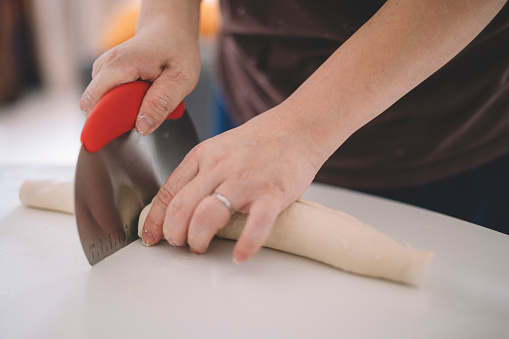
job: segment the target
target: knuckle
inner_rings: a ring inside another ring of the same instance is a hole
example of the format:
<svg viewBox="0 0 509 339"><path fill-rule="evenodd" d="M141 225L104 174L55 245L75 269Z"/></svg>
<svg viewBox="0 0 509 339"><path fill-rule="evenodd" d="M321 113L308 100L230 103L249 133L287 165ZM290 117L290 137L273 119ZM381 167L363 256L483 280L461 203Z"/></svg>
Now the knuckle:
<svg viewBox="0 0 509 339"><path fill-rule="evenodd" d="M193 218L193 223L194 221L195 225L201 228L205 228L206 226L209 222L210 218L209 219L210 213L210 205L205 203L201 203L196 207Z"/></svg>
<svg viewBox="0 0 509 339"><path fill-rule="evenodd" d="M268 183L267 191L271 198L285 196L287 195L287 189L285 184L280 180L275 180Z"/></svg>
<svg viewBox="0 0 509 339"><path fill-rule="evenodd" d="M95 78L97 75L99 69L102 64L102 60L103 59L99 58L95 60L92 67L92 78Z"/></svg>
<svg viewBox="0 0 509 339"><path fill-rule="evenodd" d="M187 158L191 161L198 161L203 158L203 156L208 154L208 145L207 141L204 141L195 146L188 154L186 157Z"/></svg>
<svg viewBox="0 0 509 339"><path fill-rule="evenodd" d="M92 68L92 74L95 75L96 75L98 71L101 67L104 64L108 62L111 57L111 55L113 52L113 50L109 50L111 51L108 51L99 56L94 62Z"/></svg>
<svg viewBox="0 0 509 339"><path fill-rule="evenodd" d="M166 78L172 82L178 83L178 87L180 87L184 89L186 95L190 93L198 83L200 71L199 67L187 66L188 67L178 64L172 63L171 65L167 65L163 73Z"/></svg>
<svg viewBox="0 0 509 339"><path fill-rule="evenodd" d="M80 108L83 112L88 113L91 109L91 107L90 107L95 100L95 99L92 89L88 88L87 88L85 92L83 94L80 100Z"/></svg>
<svg viewBox="0 0 509 339"><path fill-rule="evenodd" d="M203 152L203 142L195 146L194 146L192 150L188 153L189 157L193 159L200 156Z"/></svg>
<svg viewBox="0 0 509 339"><path fill-rule="evenodd" d="M103 54L102 58L104 59L104 63L112 63L118 61L121 57L123 53L122 54L122 49L120 46L116 46L104 54Z"/></svg>
<svg viewBox="0 0 509 339"><path fill-rule="evenodd" d="M221 166L224 160L224 156L223 156L219 154L211 154L207 159L207 166L212 170L216 169Z"/></svg>
<svg viewBox="0 0 509 339"><path fill-rule="evenodd" d="M165 67L167 77L171 80L177 81L181 81L186 79L190 74L189 73L182 64L175 61L172 61L167 63Z"/></svg>
<svg viewBox="0 0 509 339"><path fill-rule="evenodd" d="M184 158L177 168L172 174L177 172L178 171L185 171L182 169L188 168L194 164L199 162L201 155L201 151L199 148L200 144L199 144L195 146L184 156Z"/></svg>
<svg viewBox="0 0 509 339"><path fill-rule="evenodd" d="M210 139L209 139L202 142L195 147L197 151L204 153L208 153L208 151L210 144Z"/></svg>
<svg viewBox="0 0 509 339"><path fill-rule="evenodd" d="M89 97L82 96L79 103L80 107L81 110L85 112L88 108L89 104L90 104Z"/></svg>
<svg viewBox="0 0 509 339"><path fill-rule="evenodd" d="M182 217L185 211L185 206L177 199L175 199L171 201L171 202L168 206L167 213L175 218Z"/></svg>
<svg viewBox="0 0 509 339"><path fill-rule="evenodd" d="M200 156L202 156L204 161L204 165L211 171L216 170L222 168L222 166L226 164L226 161L228 157L228 153L227 150L218 148L205 142L201 147L200 152ZM234 165L231 162L230 165ZM238 170L237 173L241 173Z"/></svg>
<svg viewBox="0 0 509 339"><path fill-rule="evenodd" d="M153 215L149 213L147 216L144 226L144 230L145 229L152 232L161 228L163 224L163 223L157 220Z"/></svg>
<svg viewBox="0 0 509 339"><path fill-rule="evenodd" d="M119 62L120 64L126 58L122 57L127 54L121 46L117 46L101 55L99 58L94 61L92 68L92 74L94 78L98 76L99 71L110 68L110 67L114 68L119 66Z"/></svg>
<svg viewBox="0 0 509 339"><path fill-rule="evenodd" d="M240 171L237 175L237 181L239 186L244 187L246 186L252 176L252 173L253 172L244 170L245 171Z"/></svg>
<svg viewBox="0 0 509 339"><path fill-rule="evenodd" d="M172 200L174 196L174 194L170 188L169 185L165 184L160 188L159 192L156 197L156 201L158 201L162 204L166 206L168 206Z"/></svg>
<svg viewBox="0 0 509 339"><path fill-rule="evenodd" d="M152 95L146 99L146 105L147 111L151 113L153 117L159 120L166 118L170 110L170 108L174 106L174 101L172 97L165 93L158 93Z"/></svg>

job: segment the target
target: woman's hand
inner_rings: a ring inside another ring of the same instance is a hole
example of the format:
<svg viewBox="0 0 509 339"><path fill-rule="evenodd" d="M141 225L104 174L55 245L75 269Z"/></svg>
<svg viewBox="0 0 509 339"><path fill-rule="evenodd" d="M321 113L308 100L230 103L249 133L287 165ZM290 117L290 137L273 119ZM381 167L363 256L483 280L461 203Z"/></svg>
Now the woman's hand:
<svg viewBox="0 0 509 339"><path fill-rule="evenodd" d="M249 258L263 245L279 213L302 195L312 181L318 169L324 161L318 153L313 152L313 144L306 135L310 135L288 114L281 114L282 107L276 107L241 126L210 139L200 144L191 151L162 187L156 196L143 228L143 242L147 245L155 245L163 236L174 246L190 246L192 253L205 253L214 234L227 223L231 217L231 212L221 200L211 194L216 192L230 200L232 210L250 213L243 231L234 249L234 260L240 262Z"/></svg>
<svg viewBox="0 0 509 339"><path fill-rule="evenodd" d="M191 27L187 29L178 25L169 18L162 17L144 21L148 21L139 28L135 37L120 45L106 52L95 61L92 75L93 79L85 91L80 102L81 109L88 115L97 103L108 91L121 84L138 80L145 80L153 83L149 89L142 103L136 123L136 129L141 135L146 135L154 131L177 106L194 88L198 80L200 69L200 58L197 31Z"/></svg>

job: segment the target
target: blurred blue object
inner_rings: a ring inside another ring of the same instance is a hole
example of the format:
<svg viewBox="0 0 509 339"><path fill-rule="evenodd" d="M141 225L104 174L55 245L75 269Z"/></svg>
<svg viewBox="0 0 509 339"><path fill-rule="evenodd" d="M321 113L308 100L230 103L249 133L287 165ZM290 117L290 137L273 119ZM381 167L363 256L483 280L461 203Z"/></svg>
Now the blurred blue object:
<svg viewBox="0 0 509 339"><path fill-rule="evenodd" d="M212 90L212 99L213 103L212 114L212 122L213 120L212 129L212 134L216 135L224 132L237 126L231 118L222 93L218 87L214 87Z"/></svg>

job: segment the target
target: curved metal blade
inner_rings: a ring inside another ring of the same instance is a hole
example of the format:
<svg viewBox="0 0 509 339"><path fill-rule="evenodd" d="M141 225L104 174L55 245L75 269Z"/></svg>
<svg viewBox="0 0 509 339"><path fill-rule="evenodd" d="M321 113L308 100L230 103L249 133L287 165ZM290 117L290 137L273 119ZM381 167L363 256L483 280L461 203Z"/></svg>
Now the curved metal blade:
<svg viewBox="0 0 509 339"><path fill-rule="evenodd" d="M165 181L186 155L198 142L196 131L187 111L179 120L167 120L150 136L141 136L134 130L127 133L114 140L96 153L89 153L82 146L78 158L75 177L75 210L78 230L83 248L89 263L93 265L137 239L137 231L138 217L141 211L151 200Z"/></svg>

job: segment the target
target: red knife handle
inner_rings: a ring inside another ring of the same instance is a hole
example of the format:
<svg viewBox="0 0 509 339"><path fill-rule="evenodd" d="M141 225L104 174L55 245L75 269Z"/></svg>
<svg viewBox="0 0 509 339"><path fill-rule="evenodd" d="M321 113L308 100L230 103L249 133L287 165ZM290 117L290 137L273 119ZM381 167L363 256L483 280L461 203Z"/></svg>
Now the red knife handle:
<svg viewBox="0 0 509 339"><path fill-rule="evenodd" d="M88 117L83 128L81 136L81 141L85 149L89 152L97 152L110 142L125 133L135 128L136 119L144 97L151 84L145 81L134 81L134 82L123 84L111 90L102 97ZM168 115L167 120L174 119L179 119L184 114L185 108L184 100Z"/></svg>

